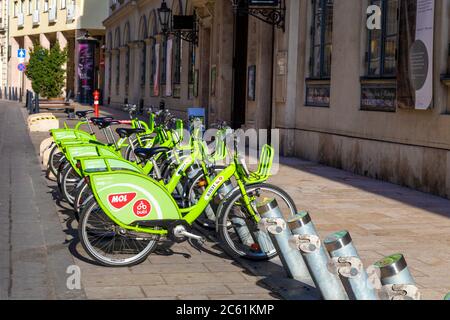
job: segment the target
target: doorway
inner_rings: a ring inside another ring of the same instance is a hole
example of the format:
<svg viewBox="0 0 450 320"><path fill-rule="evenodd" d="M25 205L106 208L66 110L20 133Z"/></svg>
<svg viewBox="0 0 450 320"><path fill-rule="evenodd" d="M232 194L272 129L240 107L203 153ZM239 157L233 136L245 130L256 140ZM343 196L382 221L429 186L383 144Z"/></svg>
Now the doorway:
<svg viewBox="0 0 450 320"><path fill-rule="evenodd" d="M232 125L234 129L239 129L246 123L246 111L247 65L248 30L248 15L244 14L235 14L234 19L234 45L233 68L233 89L232 112Z"/></svg>

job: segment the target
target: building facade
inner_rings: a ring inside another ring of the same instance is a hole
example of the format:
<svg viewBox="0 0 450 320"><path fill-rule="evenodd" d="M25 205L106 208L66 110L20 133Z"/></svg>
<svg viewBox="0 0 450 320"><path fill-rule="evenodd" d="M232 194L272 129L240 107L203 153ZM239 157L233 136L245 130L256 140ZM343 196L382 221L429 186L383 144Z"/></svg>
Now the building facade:
<svg viewBox="0 0 450 320"><path fill-rule="evenodd" d="M117 107L126 102L157 107L162 99L170 109L185 115L188 107L205 107L209 121L226 120L236 128L279 129L281 134L281 147L283 155L299 157L450 198L450 133L449 86L450 1L444 0L286 0L284 30L248 14L235 14L231 0L166 0L174 15L197 15L199 28L197 46L171 35L162 36L157 10L161 5L161 0L111 1L109 17L104 21L106 36L104 103ZM428 55L409 51L415 36L424 38L420 42L428 46ZM426 88L421 91L416 86L425 60L427 68L423 80ZM418 32L420 23L427 23L432 35ZM368 22L374 13L378 21L376 28L370 28ZM419 58L420 65L408 64L410 57Z"/></svg>
<svg viewBox="0 0 450 320"><path fill-rule="evenodd" d="M22 72L18 71L17 67L20 62L17 51L22 48L27 50L26 62L29 58L28 54L35 44L39 44L45 48L49 48L54 44L58 42L61 48L68 47L68 60L66 66L66 81L65 92L76 98L80 91L79 62L79 39L88 34L99 41L95 53L95 67L94 74L96 86L102 86L103 66L101 51L104 41L104 27L101 22L108 16L108 0L10 0L9 15L9 28L10 57L8 63L8 86L21 88L23 93L28 89L31 89L31 83Z"/></svg>
<svg viewBox="0 0 450 320"><path fill-rule="evenodd" d="M8 50L8 37L9 17L8 12L9 5L9 1L0 0L0 88L4 88L8 85L7 80L7 72Z"/></svg>

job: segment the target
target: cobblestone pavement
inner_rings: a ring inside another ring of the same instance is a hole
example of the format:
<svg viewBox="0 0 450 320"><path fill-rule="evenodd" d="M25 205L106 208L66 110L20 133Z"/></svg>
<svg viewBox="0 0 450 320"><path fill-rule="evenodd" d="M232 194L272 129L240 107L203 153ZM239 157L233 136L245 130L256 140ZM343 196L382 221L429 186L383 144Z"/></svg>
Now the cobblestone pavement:
<svg viewBox="0 0 450 320"><path fill-rule="evenodd" d="M200 252L185 243L173 245L162 243L158 251L142 264L131 268L111 269L92 265L76 239L76 223L68 205L55 202L54 183L45 181L39 168L36 154L32 142L36 148L47 134L33 134L30 141L16 104L0 102L0 142L1 172L4 182L0 187L0 298L73 298L108 299L114 298L161 299L277 299L279 292L285 298L315 298L314 292L295 281L285 279L279 260L255 264L235 262L227 258L212 240ZM366 266L387 255L399 252L404 254L425 299L441 299L450 289L450 201L387 183L358 176L339 170L296 159L281 159L280 171L270 181L282 187L296 200L298 207L309 211L322 237L332 232L344 229L349 230ZM68 291L66 287L66 268L72 264L79 265L82 273L82 290ZM104 109L106 113L124 118L120 111Z"/></svg>

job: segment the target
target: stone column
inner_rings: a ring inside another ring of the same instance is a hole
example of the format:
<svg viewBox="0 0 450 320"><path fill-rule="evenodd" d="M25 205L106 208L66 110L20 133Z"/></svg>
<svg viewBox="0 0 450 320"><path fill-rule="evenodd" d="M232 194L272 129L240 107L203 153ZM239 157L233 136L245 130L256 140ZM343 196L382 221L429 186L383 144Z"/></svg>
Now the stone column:
<svg viewBox="0 0 450 320"><path fill-rule="evenodd" d="M151 69L152 57L152 44L153 40L152 38L148 38L144 40L147 49L146 50L146 58L145 56L146 62L146 74L144 90L143 95L142 95L144 99L148 101L149 100L151 96L151 92L152 88L150 86L151 78L152 74L151 76L152 67Z"/></svg>
<svg viewBox="0 0 450 320"><path fill-rule="evenodd" d="M56 34L56 38L58 43L60 46L61 50L67 47L68 45L68 41L63 32L57 32ZM64 88L62 90L62 96L65 97L67 93L68 81L70 81L70 80L67 73L67 61L63 66L63 67L66 71L66 84Z"/></svg>
<svg viewBox="0 0 450 320"><path fill-rule="evenodd" d="M289 7L288 12L289 16L287 20L288 26L288 44L287 79L286 106L283 115L277 115L281 121L284 128L295 128L296 121L296 109L304 103L300 100L301 94L299 90L300 83L304 83L304 78L300 76L303 73L299 73L299 68L303 62L301 57L305 51L301 51L299 38L301 25L304 22L299 18L301 15L301 5L300 1L289 1ZM291 129L287 129L282 132L282 138L281 145L283 154L287 156L293 155L295 151L295 130Z"/></svg>
<svg viewBox="0 0 450 320"><path fill-rule="evenodd" d="M19 43L19 39L11 37L10 39L11 51L11 56L10 60L8 64L8 86L11 87L20 87L20 80L21 76L20 73L17 68L19 61L17 55L17 53L20 47Z"/></svg>
<svg viewBox="0 0 450 320"><path fill-rule="evenodd" d="M143 66L141 66L140 61L141 51L144 45L144 41L133 41L129 43L130 56L129 71L129 88L128 93L129 103L135 104L139 103L141 87L140 70Z"/></svg>
<svg viewBox="0 0 450 320"><path fill-rule="evenodd" d="M50 49L50 41L46 35L44 34L40 34L39 37L39 42L42 47L46 49Z"/></svg>
<svg viewBox="0 0 450 320"><path fill-rule="evenodd" d="M110 97L111 95L111 101L114 101L114 103L118 102L120 94L120 91L116 89L118 88L117 79L117 67L118 59L120 59L120 53L119 49L112 49L111 52L111 66L112 64L111 73L111 92Z"/></svg>
<svg viewBox="0 0 450 320"><path fill-rule="evenodd" d="M112 57L112 53L110 50L106 50L108 51L105 51L105 78L103 91L104 93L103 97L104 99L103 104L106 104L109 97L110 98L111 96L112 84L110 70L112 71L112 60L111 62Z"/></svg>
<svg viewBox="0 0 450 320"><path fill-rule="evenodd" d="M24 39L24 49L26 49L27 53L26 62L28 62L30 58L30 53L34 46L32 39L28 36L25 36ZM26 90L32 90L32 85L30 80L24 75L24 80L22 94L24 95L26 94Z"/></svg>
<svg viewBox="0 0 450 320"><path fill-rule="evenodd" d="M125 98L127 98L129 91L127 92L126 86L129 84L127 84L126 71L126 60L127 50L129 50L128 44L119 48L119 56L120 66L119 71L120 69L119 80L119 87L118 100L122 103L123 103Z"/></svg>

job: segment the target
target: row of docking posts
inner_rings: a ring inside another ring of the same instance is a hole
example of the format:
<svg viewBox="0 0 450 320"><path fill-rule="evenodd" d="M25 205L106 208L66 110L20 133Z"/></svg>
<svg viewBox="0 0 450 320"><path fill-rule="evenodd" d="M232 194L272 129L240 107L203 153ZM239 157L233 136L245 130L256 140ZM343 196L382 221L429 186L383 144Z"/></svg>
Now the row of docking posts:
<svg viewBox="0 0 450 320"><path fill-rule="evenodd" d="M22 90L21 88L13 87L6 87L6 86L2 88L0 86L0 99L12 101L20 101L22 96Z"/></svg>
<svg viewBox="0 0 450 320"><path fill-rule="evenodd" d="M348 231L340 231L329 236L322 242L312 221L310 215L306 212L300 212L294 217L286 221L275 200L270 199L258 204L258 211L262 218L259 224L261 237L259 242L262 250L269 252L275 246L288 277L306 283L312 280L325 300L420 300L420 293L409 270L405 258L401 253L386 257L365 269ZM245 228L236 230L240 238L244 241L249 235ZM263 240L265 234L271 241Z"/></svg>

